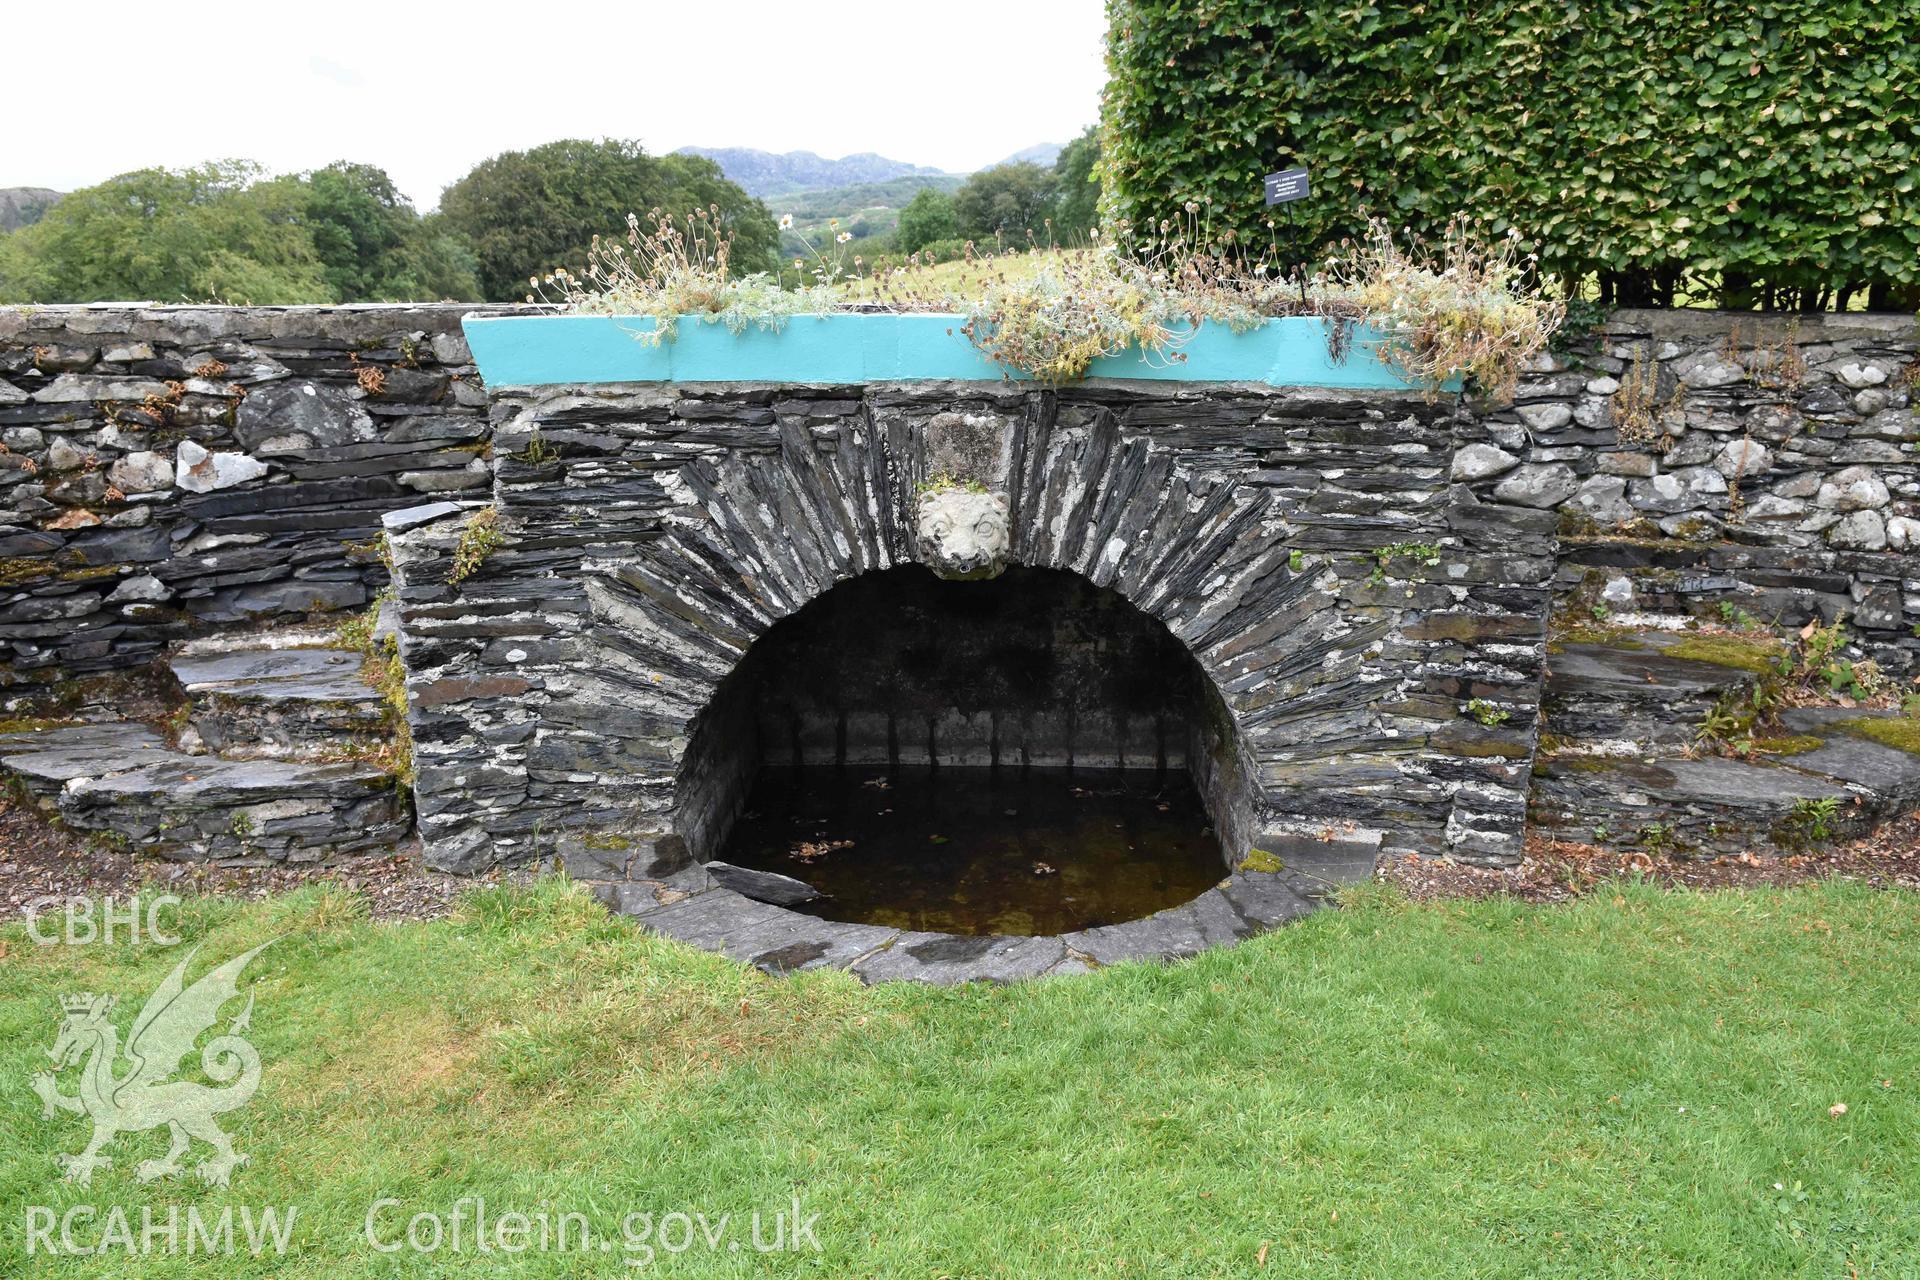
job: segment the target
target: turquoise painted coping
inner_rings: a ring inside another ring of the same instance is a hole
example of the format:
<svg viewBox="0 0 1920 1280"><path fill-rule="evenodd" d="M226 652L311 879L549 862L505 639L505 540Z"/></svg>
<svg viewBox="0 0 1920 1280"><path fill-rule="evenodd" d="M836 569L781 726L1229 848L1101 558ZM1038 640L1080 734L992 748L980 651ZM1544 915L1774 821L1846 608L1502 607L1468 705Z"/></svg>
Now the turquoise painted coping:
<svg viewBox="0 0 1920 1280"><path fill-rule="evenodd" d="M655 325L654 318L578 315L464 318L462 327L488 387L607 383L769 382L842 384L932 380L1002 381L1009 373L980 353L961 331L965 318L956 315L845 313L791 316L778 331L751 326L736 336L721 324L682 317L674 339L653 346L637 339ZM1275 318L1244 334L1218 323L1187 330L1182 361L1130 352L1093 361L1089 378L1184 382L1248 382L1282 386L1404 390L1410 386L1377 356L1381 333L1356 326L1346 360L1336 364L1327 353L1327 321L1314 317Z"/></svg>

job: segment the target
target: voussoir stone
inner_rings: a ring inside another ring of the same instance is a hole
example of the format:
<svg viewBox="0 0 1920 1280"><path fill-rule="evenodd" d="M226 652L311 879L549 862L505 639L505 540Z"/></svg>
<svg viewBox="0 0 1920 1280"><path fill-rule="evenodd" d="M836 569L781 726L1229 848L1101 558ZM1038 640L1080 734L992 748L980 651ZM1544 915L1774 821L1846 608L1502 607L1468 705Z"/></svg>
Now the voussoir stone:
<svg viewBox="0 0 1920 1280"><path fill-rule="evenodd" d="M1451 469L1451 478L1455 481L1473 482L1509 471L1520 464L1519 458L1496 445L1483 442L1476 442L1463 447L1456 452Z"/></svg>
<svg viewBox="0 0 1920 1280"><path fill-rule="evenodd" d="M1572 496L1579 487L1579 480L1572 468L1564 463L1527 464L1506 477L1495 487L1494 495L1497 500L1514 505L1538 508L1554 507Z"/></svg>

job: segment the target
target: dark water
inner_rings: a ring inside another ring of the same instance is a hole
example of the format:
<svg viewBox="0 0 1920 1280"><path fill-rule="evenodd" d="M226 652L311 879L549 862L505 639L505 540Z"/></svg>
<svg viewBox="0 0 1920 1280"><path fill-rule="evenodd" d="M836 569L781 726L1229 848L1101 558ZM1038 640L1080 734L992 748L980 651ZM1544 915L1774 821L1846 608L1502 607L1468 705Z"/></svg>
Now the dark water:
<svg viewBox="0 0 1920 1280"><path fill-rule="evenodd" d="M1046 934L1130 920L1188 901L1225 877L1224 864L1197 794L1186 772L960 768L885 769L764 768L721 856L725 861L797 877L832 896L800 909L831 919L962 934Z"/></svg>

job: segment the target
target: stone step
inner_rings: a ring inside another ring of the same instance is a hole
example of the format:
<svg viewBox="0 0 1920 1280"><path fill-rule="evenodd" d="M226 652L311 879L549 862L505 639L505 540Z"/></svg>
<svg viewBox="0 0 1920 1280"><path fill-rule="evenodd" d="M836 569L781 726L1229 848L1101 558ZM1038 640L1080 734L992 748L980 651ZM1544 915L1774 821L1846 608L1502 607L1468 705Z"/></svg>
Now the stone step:
<svg viewBox="0 0 1920 1280"><path fill-rule="evenodd" d="M230 760L175 751L151 728L132 722L103 722L0 735L0 774L69 827L136 851L170 859L233 862L313 862L338 854L391 847L411 830L407 799L386 771L364 762L313 763L278 760Z"/></svg>
<svg viewBox="0 0 1920 1280"><path fill-rule="evenodd" d="M1542 703L1548 732L1556 740L1574 740L1593 746L1608 744L1615 748L1681 745L1691 742L1708 711L1725 696L1748 688L1756 677L1748 670L1669 652L1689 638L1664 631L1630 635L1612 643L1568 643L1552 649Z"/></svg>
<svg viewBox="0 0 1920 1280"><path fill-rule="evenodd" d="M261 647L184 653L167 660L187 699L189 724L209 750L231 759L309 759L339 754L353 744L388 737L384 703L360 675L363 659L358 651L326 647Z"/></svg>
<svg viewBox="0 0 1920 1280"><path fill-rule="evenodd" d="M1794 754L1741 759L1715 757L1638 759L1564 753L1544 756L1537 762L1529 813L1536 830L1553 838L1712 855L1797 850L1862 834L1920 804L1920 755L1873 739L1865 727L1876 720L1899 726L1911 725L1892 712L1822 707L1790 710L1780 717L1787 731L1819 743Z"/></svg>

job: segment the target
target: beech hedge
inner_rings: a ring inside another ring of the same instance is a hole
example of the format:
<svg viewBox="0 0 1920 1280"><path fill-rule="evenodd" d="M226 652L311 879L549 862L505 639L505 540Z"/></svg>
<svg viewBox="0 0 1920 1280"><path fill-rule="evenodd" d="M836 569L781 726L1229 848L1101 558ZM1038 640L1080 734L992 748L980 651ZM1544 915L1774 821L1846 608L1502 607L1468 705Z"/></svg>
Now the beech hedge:
<svg viewBox="0 0 1920 1280"><path fill-rule="evenodd" d="M1920 0L1785 0L1742 4L1695 0L1428 0L1424 3L1281 3L1276 0L1110 0L1104 169L1110 213L1136 228L1202 200L1212 221L1266 243L1272 226L1287 244L1285 215L1262 206L1261 175L1297 162L1312 170L1313 195L1292 205L1303 253L1361 232L1370 214L1436 238L1455 211L1482 218L1493 235L1517 226L1548 270L1572 283L1598 284L1601 302L1647 305L1691 298L1735 306L1915 308L1920 293Z"/></svg>

